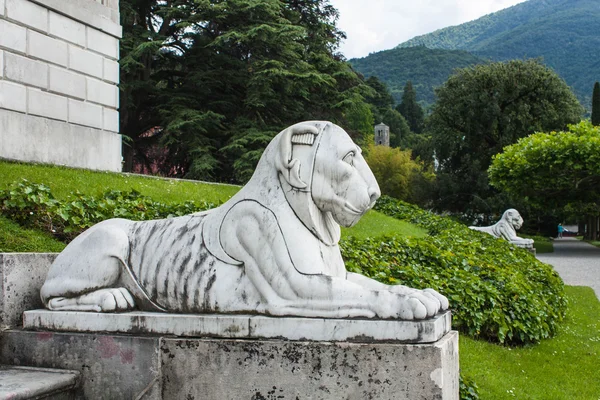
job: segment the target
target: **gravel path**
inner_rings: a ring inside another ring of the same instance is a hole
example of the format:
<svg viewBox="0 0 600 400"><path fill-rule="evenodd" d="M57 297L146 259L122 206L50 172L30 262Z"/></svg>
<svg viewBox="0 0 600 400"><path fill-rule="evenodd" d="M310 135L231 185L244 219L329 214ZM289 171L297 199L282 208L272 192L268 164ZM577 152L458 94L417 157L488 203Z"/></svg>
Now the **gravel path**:
<svg viewBox="0 0 600 400"><path fill-rule="evenodd" d="M573 238L554 239L554 252L540 254L536 257L541 261L552 265L562 278L567 285L582 286L590 286L595 292L597 297L600 299L600 249L589 244Z"/></svg>

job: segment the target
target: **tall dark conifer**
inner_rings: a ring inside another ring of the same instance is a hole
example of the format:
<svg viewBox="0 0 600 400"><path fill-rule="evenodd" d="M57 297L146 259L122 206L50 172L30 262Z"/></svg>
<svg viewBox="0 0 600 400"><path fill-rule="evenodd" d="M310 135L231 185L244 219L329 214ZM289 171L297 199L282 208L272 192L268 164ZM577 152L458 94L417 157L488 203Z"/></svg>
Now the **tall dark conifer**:
<svg viewBox="0 0 600 400"><path fill-rule="evenodd" d="M592 108L591 121L594 126L600 126L600 82L596 82L594 86L592 98Z"/></svg>
<svg viewBox="0 0 600 400"><path fill-rule="evenodd" d="M424 114L423 110L416 100L416 94L411 81L407 81L406 85L405 85L401 103L398 105L397 109L407 121L412 132L417 133L421 133L423 129L424 119Z"/></svg>
<svg viewBox="0 0 600 400"><path fill-rule="evenodd" d="M243 182L248 179L268 142L282 128L302 120L330 120L349 128L348 132L358 138L372 130L372 117L363 97L371 91L336 51L344 34L336 28L337 10L326 0L186 0L170 1L148 0L120 0L123 35L121 46L121 102L120 106L121 132L128 137L124 151L125 169L155 170L162 175L231 182Z"/></svg>

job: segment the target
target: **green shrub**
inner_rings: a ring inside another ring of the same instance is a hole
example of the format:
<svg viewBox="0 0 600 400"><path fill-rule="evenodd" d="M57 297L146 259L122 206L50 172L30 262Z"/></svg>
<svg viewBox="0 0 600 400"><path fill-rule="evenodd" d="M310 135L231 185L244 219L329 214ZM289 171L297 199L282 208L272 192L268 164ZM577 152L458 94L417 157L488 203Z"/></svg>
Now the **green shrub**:
<svg viewBox="0 0 600 400"><path fill-rule="evenodd" d="M347 269L373 278L388 284L402 284L417 288L433 288L448 297L453 313L453 327L472 337L513 344L535 343L554 335L565 314L566 306L563 282L555 271L548 265L541 263L530 253L484 233L470 230L465 226L446 218L440 217L403 202L384 197L376 208L381 212L419 225L429 231L430 236L422 238L400 237L389 237L361 240L351 239L340 244Z"/></svg>
<svg viewBox="0 0 600 400"><path fill-rule="evenodd" d="M47 186L23 180L0 192L0 210L5 215L25 226L34 227L51 233L60 240L68 242L84 230L101 221L112 218L124 218L134 220L146 220L185 215L215 207L213 203L188 201L180 204L166 204L154 201L133 190L129 192L115 191L108 191L99 197L84 195L78 192L72 193L69 200L63 201L56 200Z"/></svg>
<svg viewBox="0 0 600 400"><path fill-rule="evenodd" d="M392 148L385 146L377 146L370 144L366 153L366 160L369 166L377 180L382 193L403 200L422 203L426 202L429 196L435 176L432 171L428 171L423 162L417 160L413 160L411 150L402 150L398 148Z"/></svg>

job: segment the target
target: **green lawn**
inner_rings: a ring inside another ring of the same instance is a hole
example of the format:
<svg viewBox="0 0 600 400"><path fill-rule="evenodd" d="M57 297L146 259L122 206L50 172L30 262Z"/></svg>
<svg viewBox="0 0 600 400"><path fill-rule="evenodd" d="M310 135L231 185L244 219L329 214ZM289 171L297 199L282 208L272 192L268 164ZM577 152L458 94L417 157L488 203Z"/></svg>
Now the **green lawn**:
<svg viewBox="0 0 600 400"><path fill-rule="evenodd" d="M351 228L342 228L342 237L354 236L359 239L363 239L367 237L374 237L382 235L390 235L409 236L422 237L427 234L426 230L410 223L393 218L373 210L371 210L359 221L357 225Z"/></svg>
<svg viewBox="0 0 600 400"><path fill-rule="evenodd" d="M480 388L480 396L481 400L494 399L584 400L599 400L600 393L600 303L590 287L566 287L569 303L566 320L562 326L560 332L555 338L543 341L538 345L519 348L504 347L471 339L461 334L460 343L460 361L462 372L473 379Z"/></svg>
<svg viewBox="0 0 600 400"><path fill-rule="evenodd" d="M0 252L60 252L66 245L58 241L49 234L33 229L26 229L20 226L16 223L0 215Z"/></svg>
<svg viewBox="0 0 600 400"><path fill-rule="evenodd" d="M68 197L69 193L77 190L82 193L92 195L99 195L108 190L118 190L127 191L134 189L142 194L165 203L183 202L189 200L201 200L216 203L226 201L241 188L234 185L219 185L178 180L171 180L139 175L133 175L93 171L46 165L37 165L0 161L0 189L4 189L11 184L24 178L34 183L43 183L49 186L55 197L59 199Z"/></svg>

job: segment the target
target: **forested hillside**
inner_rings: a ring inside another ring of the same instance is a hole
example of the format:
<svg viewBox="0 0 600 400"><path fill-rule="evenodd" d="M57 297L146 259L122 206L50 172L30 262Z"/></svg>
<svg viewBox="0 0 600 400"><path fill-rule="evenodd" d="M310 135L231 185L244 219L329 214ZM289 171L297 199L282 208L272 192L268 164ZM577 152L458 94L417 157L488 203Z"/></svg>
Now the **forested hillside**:
<svg viewBox="0 0 600 400"><path fill-rule="evenodd" d="M434 88L443 84L455 69L483 63L484 60L462 50L429 49L423 46L407 48L398 48L374 53L365 58L349 60L355 69L367 77L375 76L387 84L390 91L396 101L400 101L406 81L412 81L417 94L417 100L426 105L432 104L435 98Z"/></svg>
<svg viewBox="0 0 600 400"><path fill-rule="evenodd" d="M476 20L459 25L445 28L423 35L416 37L398 45L398 48L425 46L430 48L476 50L481 48L482 43L519 27L524 26L537 20L544 19L555 14L560 3L564 9L569 3L579 2L576 0L530 0L514 6L482 17Z"/></svg>
<svg viewBox="0 0 600 400"><path fill-rule="evenodd" d="M596 0L529 0L520 4L461 25L442 29L426 35L419 36L399 45L394 51L422 45L432 49L465 50L480 58L501 61L510 59L541 58L545 64L552 68L571 86L586 109L590 109L592 88L595 81L600 80L600 19L600 2ZM386 63L379 57L375 57L378 53L365 58L359 63L354 63L358 71L368 76L374 63ZM403 85L406 73L395 76L379 77L390 84L398 79L397 86ZM427 84L413 78L413 83L417 86Z"/></svg>

